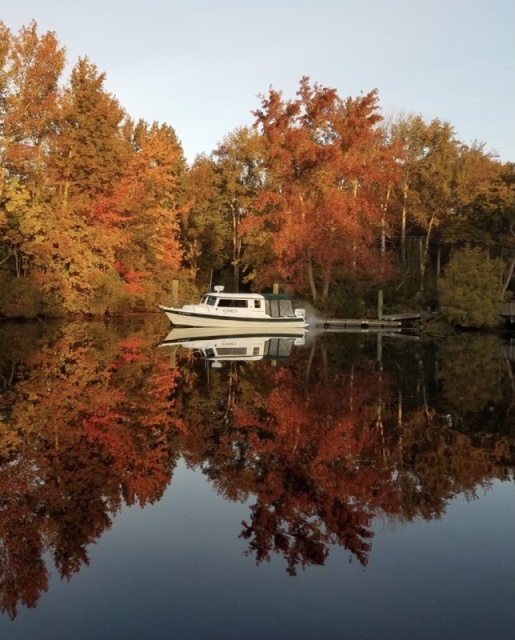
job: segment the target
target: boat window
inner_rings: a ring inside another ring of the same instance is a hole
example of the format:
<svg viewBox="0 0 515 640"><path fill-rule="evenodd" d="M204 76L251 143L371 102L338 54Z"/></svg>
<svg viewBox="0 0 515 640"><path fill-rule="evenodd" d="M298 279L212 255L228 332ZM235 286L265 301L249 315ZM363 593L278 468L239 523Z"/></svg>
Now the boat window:
<svg viewBox="0 0 515 640"><path fill-rule="evenodd" d="M255 301L254 299L254 308L259 308L260 310L261 306L261 300L256 299Z"/></svg>
<svg viewBox="0 0 515 640"><path fill-rule="evenodd" d="M246 347L219 347L217 350L218 356L243 356L247 354L247 350Z"/></svg>
<svg viewBox="0 0 515 640"><path fill-rule="evenodd" d="M249 302L245 299L233 299L225 298L223 299L219 299L218 306L219 307L247 308Z"/></svg>
<svg viewBox="0 0 515 640"><path fill-rule="evenodd" d="M216 303L216 298L212 296L207 296L205 303L209 305L214 306Z"/></svg>

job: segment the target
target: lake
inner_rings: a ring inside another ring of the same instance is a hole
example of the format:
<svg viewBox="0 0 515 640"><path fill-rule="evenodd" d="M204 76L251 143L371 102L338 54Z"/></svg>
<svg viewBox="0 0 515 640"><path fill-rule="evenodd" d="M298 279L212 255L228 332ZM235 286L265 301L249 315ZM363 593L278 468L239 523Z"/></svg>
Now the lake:
<svg viewBox="0 0 515 640"><path fill-rule="evenodd" d="M305 336L180 336L160 314L106 322L50 322L0 325L0 637L7 639L211 639L490 640L510 638L515 626L515 406L514 349L507 335L465 334L436 339L385 332L310 332Z"/></svg>

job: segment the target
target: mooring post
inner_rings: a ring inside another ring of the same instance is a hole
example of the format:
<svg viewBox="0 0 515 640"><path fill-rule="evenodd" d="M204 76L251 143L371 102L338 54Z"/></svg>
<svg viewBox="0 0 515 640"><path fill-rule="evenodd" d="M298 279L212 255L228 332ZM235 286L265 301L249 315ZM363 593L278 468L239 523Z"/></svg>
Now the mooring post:
<svg viewBox="0 0 515 640"><path fill-rule="evenodd" d="M169 366L171 370L175 368L176 366L176 354L178 346L179 345L172 345L172 350L170 355Z"/></svg>
<svg viewBox="0 0 515 640"><path fill-rule="evenodd" d="M383 315L383 291L381 288L378 292L378 298L377 307L378 319L382 321Z"/></svg>
<svg viewBox="0 0 515 640"><path fill-rule="evenodd" d="M273 292L274 294L278 294L279 292L279 285L278 283L274 283L273 286Z"/></svg>
<svg viewBox="0 0 515 640"><path fill-rule="evenodd" d="M174 307L178 307L179 305L179 281L175 279L173 280L172 281L172 306Z"/></svg>

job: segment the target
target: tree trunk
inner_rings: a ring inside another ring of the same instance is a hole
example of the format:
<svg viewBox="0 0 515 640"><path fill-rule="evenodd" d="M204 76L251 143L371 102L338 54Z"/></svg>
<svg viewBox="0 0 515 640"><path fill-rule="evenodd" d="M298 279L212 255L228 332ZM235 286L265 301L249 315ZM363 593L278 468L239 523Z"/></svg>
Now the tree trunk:
<svg viewBox="0 0 515 640"><path fill-rule="evenodd" d="M388 207L391 190L391 186L389 183L387 190L385 201L381 206L382 211L381 228L381 268L381 281L384 276L384 263L386 252L386 215Z"/></svg>
<svg viewBox="0 0 515 640"><path fill-rule="evenodd" d="M232 224L232 233L233 255L233 284L234 292L238 293L239 289L240 269L241 240L239 237L239 213L237 207L231 206Z"/></svg>
<svg viewBox="0 0 515 640"><path fill-rule="evenodd" d="M317 292L315 283L314 278L311 251L309 247L307 247L306 250L307 263L308 279L310 287L313 304L316 304L317 300Z"/></svg>
<svg viewBox="0 0 515 640"><path fill-rule="evenodd" d="M353 242L353 271L356 271L357 265L357 246L356 242ZM354 198L357 198L358 186L358 181L354 180L353 188L353 192Z"/></svg>
<svg viewBox="0 0 515 640"><path fill-rule="evenodd" d="M424 286L425 270L427 262L427 258L429 250L430 237L435 218L433 214L430 219L424 244L420 239L420 274L421 278L420 285L420 293L424 292Z"/></svg>
<svg viewBox="0 0 515 640"><path fill-rule="evenodd" d="M384 258L386 251L386 216L390 197L391 191L391 186L389 183L387 190L385 201L381 207L383 213L381 221L381 254Z"/></svg>
<svg viewBox="0 0 515 640"><path fill-rule="evenodd" d="M330 281L331 277L331 270L329 266L327 270L324 274L323 281L323 285L322 298L324 301L327 300L329 292Z"/></svg>
<svg viewBox="0 0 515 640"><path fill-rule="evenodd" d="M406 236L407 214L407 201L408 189L407 185L405 185L402 192L403 197L401 215L401 261L403 264L406 260Z"/></svg>

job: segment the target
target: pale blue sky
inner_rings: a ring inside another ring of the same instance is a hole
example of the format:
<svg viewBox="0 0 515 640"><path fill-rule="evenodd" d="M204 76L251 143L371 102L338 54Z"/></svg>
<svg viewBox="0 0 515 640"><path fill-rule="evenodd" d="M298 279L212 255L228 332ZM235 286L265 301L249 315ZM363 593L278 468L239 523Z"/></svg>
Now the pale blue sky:
<svg viewBox="0 0 515 640"><path fill-rule="evenodd" d="M238 127L253 123L252 111L259 107L258 94L267 92L270 86L283 92L285 98L293 98L301 76L308 75L312 82L335 88L342 99L377 88L383 113L414 112L428 119L437 118L451 122L459 139L468 144L476 140L485 143L486 151L496 151L502 161L515 161L515 2L511 0L194 0L83 0L80 4L67 0L15 0L2 3L0 18L14 33L35 18L41 33L54 30L61 45L65 47L70 66L84 55L107 75L106 89L116 96L131 117L167 123L175 128L189 162L199 153L210 153L225 136Z"/></svg>

